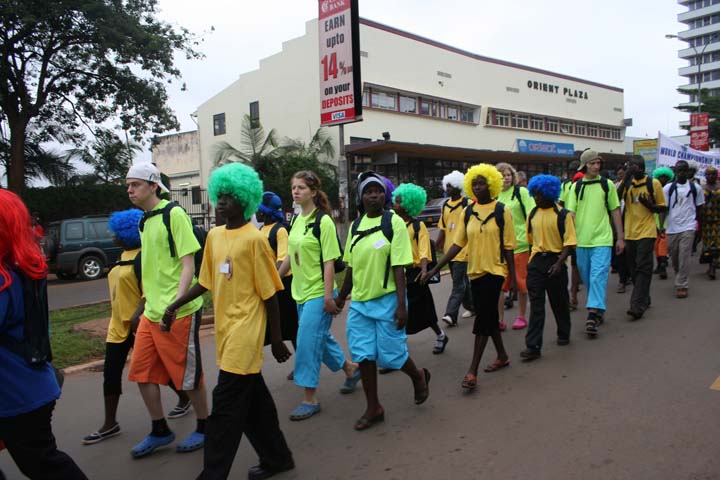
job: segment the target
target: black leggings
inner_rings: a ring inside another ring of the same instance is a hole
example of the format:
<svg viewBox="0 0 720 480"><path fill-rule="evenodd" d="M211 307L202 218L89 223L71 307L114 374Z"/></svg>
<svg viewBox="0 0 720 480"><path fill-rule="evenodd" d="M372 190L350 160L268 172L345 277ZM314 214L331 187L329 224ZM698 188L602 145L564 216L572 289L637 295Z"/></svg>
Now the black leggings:
<svg viewBox="0 0 720 480"><path fill-rule="evenodd" d="M134 344L134 336L131 332L123 343L106 343L106 350L103 375L104 379L103 386L103 392L105 396L122 394L122 373L129 353Z"/></svg>

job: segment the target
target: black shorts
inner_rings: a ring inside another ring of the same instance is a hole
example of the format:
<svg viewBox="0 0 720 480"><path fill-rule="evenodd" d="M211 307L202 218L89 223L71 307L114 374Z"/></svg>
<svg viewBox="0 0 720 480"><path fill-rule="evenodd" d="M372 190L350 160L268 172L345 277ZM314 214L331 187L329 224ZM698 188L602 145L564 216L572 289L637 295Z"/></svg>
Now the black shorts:
<svg viewBox="0 0 720 480"><path fill-rule="evenodd" d="M503 276L487 274L483 276L470 281L473 301L475 308L475 320L472 334L485 336L489 336L499 331L499 324L498 301L502 286L505 280Z"/></svg>

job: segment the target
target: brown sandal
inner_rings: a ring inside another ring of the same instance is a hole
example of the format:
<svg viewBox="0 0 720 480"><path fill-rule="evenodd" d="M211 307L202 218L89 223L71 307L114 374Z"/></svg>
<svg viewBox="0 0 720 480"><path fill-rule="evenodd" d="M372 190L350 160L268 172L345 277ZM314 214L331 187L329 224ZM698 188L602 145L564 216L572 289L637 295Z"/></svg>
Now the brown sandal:
<svg viewBox="0 0 720 480"><path fill-rule="evenodd" d="M477 384L477 376L469 373L467 374L466 374L461 384L462 388L467 390L470 391L476 388Z"/></svg>
<svg viewBox="0 0 720 480"><path fill-rule="evenodd" d="M502 361L498 359L497 359L484 368L484 372L489 373L494 372L510 365L510 363L509 359Z"/></svg>
<svg viewBox="0 0 720 480"><path fill-rule="evenodd" d="M384 422L384 411L381 413L371 418L369 418L364 415L359 418L355 423L354 428L356 431L360 431L365 430L369 428L378 423Z"/></svg>
<svg viewBox="0 0 720 480"><path fill-rule="evenodd" d="M415 405L419 405L425 402L429 396L430 391L429 390L429 383L431 376L429 371L424 367L422 370L425 380L425 388L422 392L415 391L414 399Z"/></svg>

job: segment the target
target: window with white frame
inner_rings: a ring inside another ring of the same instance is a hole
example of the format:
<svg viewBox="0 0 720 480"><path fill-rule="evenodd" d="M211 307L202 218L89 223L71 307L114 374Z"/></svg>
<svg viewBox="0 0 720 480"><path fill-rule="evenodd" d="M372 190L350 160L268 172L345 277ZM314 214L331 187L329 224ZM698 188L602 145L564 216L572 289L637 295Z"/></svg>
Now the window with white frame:
<svg viewBox="0 0 720 480"><path fill-rule="evenodd" d="M544 119L540 117L534 117L534 116L530 118L530 128L533 130L544 130Z"/></svg>
<svg viewBox="0 0 720 480"><path fill-rule="evenodd" d="M560 125L560 129L561 133L568 134L573 134L574 132L574 124L571 122L561 122Z"/></svg>
<svg viewBox="0 0 720 480"><path fill-rule="evenodd" d="M589 125L588 128L588 136L593 137L597 137L598 135L598 127L594 125Z"/></svg>
<svg viewBox="0 0 720 480"><path fill-rule="evenodd" d="M526 115L516 114L512 114L511 119L511 126L514 128L529 129L529 117Z"/></svg>
<svg viewBox="0 0 720 480"><path fill-rule="evenodd" d="M548 119L546 122L546 127L547 131L556 133L559 132L559 122L556 120Z"/></svg>
<svg viewBox="0 0 720 480"><path fill-rule="evenodd" d="M452 120L457 120L459 119L458 112L458 107L454 105L448 105L447 110L447 119Z"/></svg>
<svg viewBox="0 0 720 480"><path fill-rule="evenodd" d="M587 128L586 124L580 123L576 123L576 133L577 135L586 136L587 134Z"/></svg>

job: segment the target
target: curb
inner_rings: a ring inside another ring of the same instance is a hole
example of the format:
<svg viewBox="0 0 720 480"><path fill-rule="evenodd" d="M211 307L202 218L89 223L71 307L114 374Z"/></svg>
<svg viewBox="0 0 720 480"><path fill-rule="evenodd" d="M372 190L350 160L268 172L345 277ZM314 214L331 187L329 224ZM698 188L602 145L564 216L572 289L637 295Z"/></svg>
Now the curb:
<svg viewBox="0 0 720 480"><path fill-rule="evenodd" d="M69 375L86 371L102 371L104 364L104 359L100 360L96 360L82 364L67 367L60 370L64 375ZM200 329L201 331L214 329L214 315L207 315L202 317Z"/></svg>
<svg viewBox="0 0 720 480"><path fill-rule="evenodd" d="M109 300L105 300L93 302L82 304L74 305L50 310L50 313L65 310L80 308L84 308L103 304L109 304L111 300L107 299Z"/></svg>

